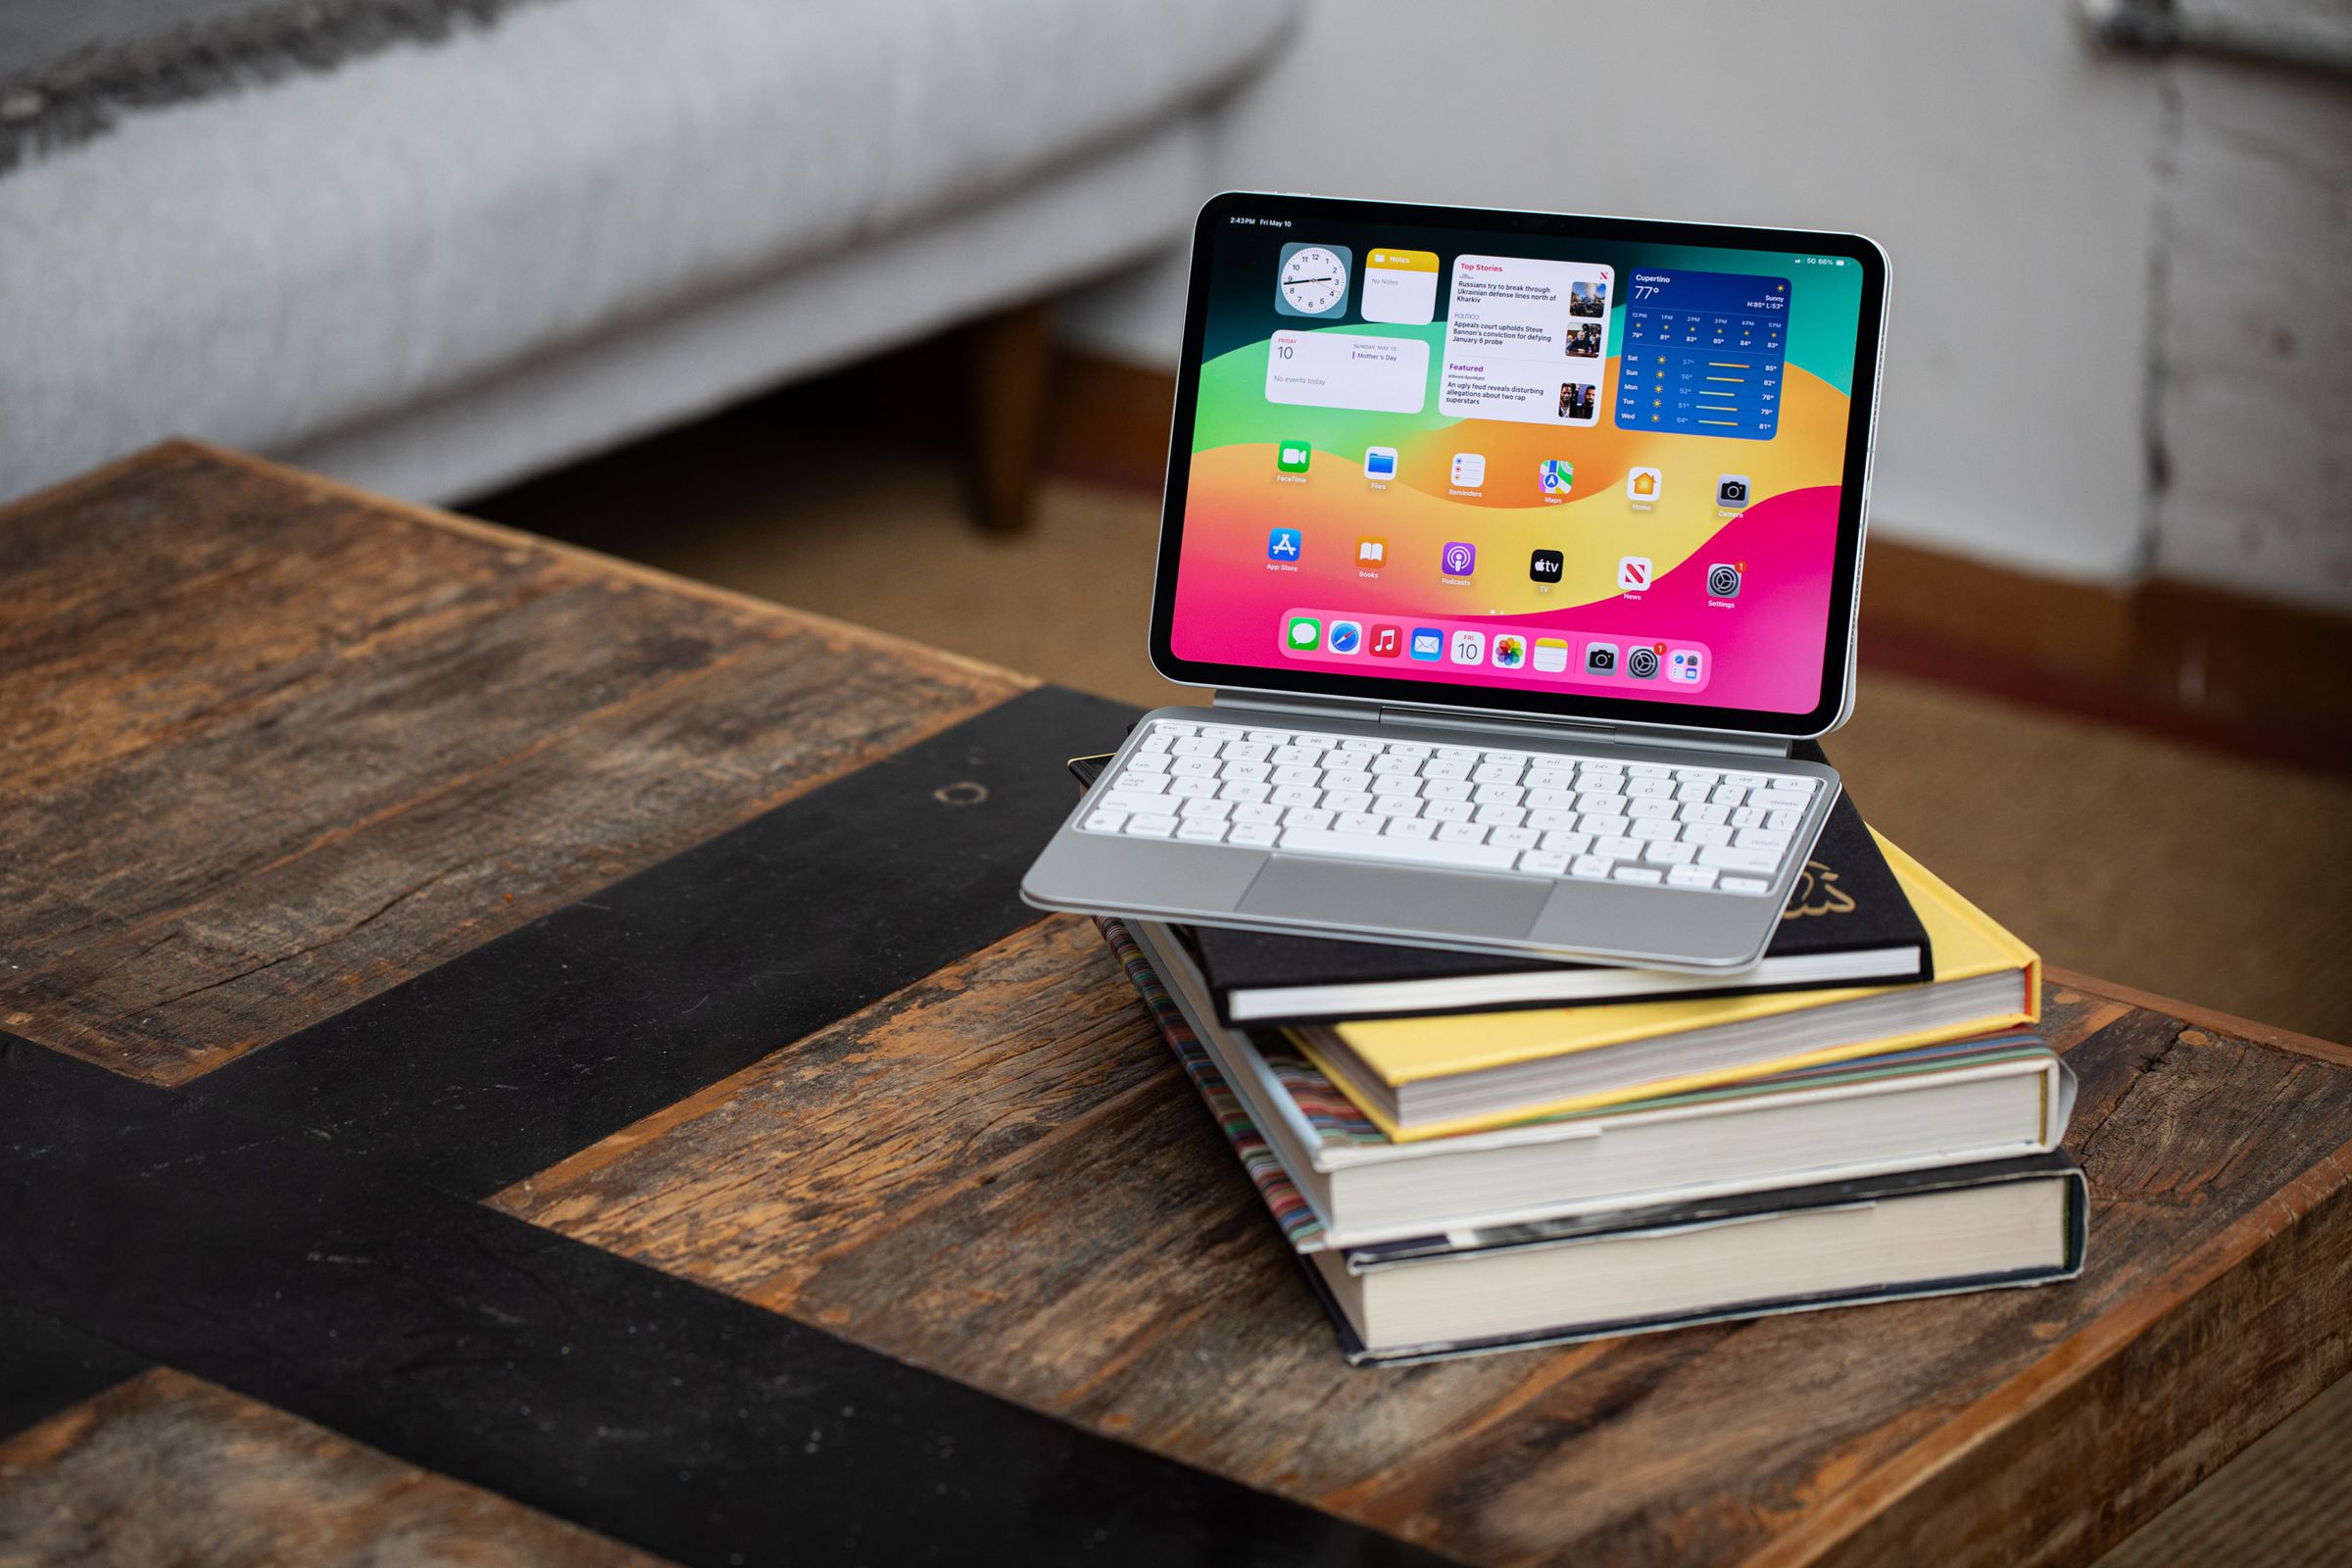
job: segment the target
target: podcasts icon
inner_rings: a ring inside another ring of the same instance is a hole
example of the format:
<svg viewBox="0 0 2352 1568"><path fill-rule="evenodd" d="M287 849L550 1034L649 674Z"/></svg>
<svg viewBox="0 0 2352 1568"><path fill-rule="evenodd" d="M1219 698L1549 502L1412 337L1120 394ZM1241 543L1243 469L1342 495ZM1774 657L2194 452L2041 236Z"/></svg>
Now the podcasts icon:
<svg viewBox="0 0 2352 1568"><path fill-rule="evenodd" d="M1442 555L1442 570L1446 576L1464 577L1472 575L1475 569L1476 546L1466 542L1450 542L1445 546Z"/></svg>

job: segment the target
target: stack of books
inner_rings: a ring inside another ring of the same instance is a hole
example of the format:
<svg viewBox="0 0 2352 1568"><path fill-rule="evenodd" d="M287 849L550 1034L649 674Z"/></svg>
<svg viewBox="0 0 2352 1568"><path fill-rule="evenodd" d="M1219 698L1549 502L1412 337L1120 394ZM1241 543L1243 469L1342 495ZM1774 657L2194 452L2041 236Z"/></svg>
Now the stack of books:
<svg viewBox="0 0 2352 1568"><path fill-rule="evenodd" d="M1739 974L1707 976L1113 919L1100 923L1331 1314L1350 1362L1405 1362L1737 1317L2068 1279L2082 1268L2087 1195L2081 1170L2057 1149L2075 1099L2072 1075L2031 1027L2039 1017L2039 960L2028 948L1865 824L1841 799L1763 962Z"/></svg>

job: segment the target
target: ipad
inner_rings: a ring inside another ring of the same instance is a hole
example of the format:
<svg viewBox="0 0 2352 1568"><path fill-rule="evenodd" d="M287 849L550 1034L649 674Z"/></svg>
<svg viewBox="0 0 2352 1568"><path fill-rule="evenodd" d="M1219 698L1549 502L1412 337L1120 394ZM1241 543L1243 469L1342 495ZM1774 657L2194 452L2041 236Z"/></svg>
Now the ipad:
<svg viewBox="0 0 2352 1568"><path fill-rule="evenodd" d="M1861 235L1232 192L1212 199L1199 215L1151 627L1153 664L1171 680L1219 688L1794 738L1834 729L1847 712L1886 280L1884 253Z"/></svg>

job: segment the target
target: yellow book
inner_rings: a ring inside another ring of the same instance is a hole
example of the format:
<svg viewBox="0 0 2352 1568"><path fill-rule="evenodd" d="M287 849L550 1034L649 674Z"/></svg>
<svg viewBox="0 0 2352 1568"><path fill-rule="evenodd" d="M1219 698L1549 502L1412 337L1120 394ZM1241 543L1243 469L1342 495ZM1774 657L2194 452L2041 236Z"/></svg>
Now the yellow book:
<svg viewBox="0 0 2352 1568"><path fill-rule="evenodd" d="M1873 830L1930 939L1935 978L1927 983L1427 1017L1385 1018L1295 1029L1291 1035L1323 1071L1392 1139L1409 1141L1481 1131L1541 1116L1583 1111L1642 1098L1720 1086L1762 1075L1929 1045L2035 1022L2040 1012L2040 960L2031 949Z"/></svg>

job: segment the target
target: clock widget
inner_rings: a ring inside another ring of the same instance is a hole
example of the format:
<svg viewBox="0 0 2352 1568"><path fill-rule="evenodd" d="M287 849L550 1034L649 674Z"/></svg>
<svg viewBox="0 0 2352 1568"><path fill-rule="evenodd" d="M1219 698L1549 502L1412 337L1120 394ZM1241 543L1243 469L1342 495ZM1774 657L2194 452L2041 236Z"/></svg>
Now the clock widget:
<svg viewBox="0 0 2352 1568"><path fill-rule="evenodd" d="M1294 317L1336 319L1346 315L1352 252L1348 247L1316 243L1292 243L1283 245L1278 264L1275 308L1279 314Z"/></svg>

